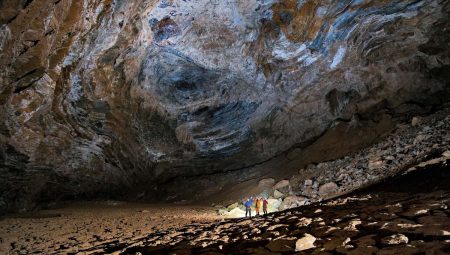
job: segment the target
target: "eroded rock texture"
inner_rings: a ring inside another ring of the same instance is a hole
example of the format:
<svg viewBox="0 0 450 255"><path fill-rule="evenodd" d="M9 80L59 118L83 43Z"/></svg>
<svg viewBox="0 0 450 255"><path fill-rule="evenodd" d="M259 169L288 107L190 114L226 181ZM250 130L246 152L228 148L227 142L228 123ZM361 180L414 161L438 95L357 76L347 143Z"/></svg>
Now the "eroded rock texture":
<svg viewBox="0 0 450 255"><path fill-rule="evenodd" d="M21 209L46 200L129 195L143 198L198 199L227 188L229 184L256 178L283 170L296 169L309 162L318 162L343 156L371 143L379 136L392 129L399 117L426 113L449 99L450 48L449 23L450 2L441 0L397 0L393 1L357 0L336 1L252 0L245 1L191 0L132 1L116 0L2 0L0 4L0 144L0 209ZM310 144L317 144L306 159L303 153Z"/></svg>

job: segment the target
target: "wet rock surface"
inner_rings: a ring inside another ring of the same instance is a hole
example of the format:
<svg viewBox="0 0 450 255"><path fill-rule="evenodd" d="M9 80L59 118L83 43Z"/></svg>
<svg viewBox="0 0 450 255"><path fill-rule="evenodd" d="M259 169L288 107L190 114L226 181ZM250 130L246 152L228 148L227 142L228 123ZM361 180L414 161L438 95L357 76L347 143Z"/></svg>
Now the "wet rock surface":
<svg viewBox="0 0 450 255"><path fill-rule="evenodd" d="M440 0L354 1L305 1L283 0L216 1L211 0L173 1L50 0L30 1L0 1L0 212L27 210L52 201L88 198L112 198L178 201L206 199L219 192L236 197L228 188L236 182L256 180L275 172L296 171L308 164L332 160L353 153L377 140L380 136L392 130L399 121L433 111L449 99L449 2ZM375 157L368 167L374 171L384 170L381 160ZM417 143L428 141L427 137L417 137ZM413 125L421 124L418 118Z"/></svg>

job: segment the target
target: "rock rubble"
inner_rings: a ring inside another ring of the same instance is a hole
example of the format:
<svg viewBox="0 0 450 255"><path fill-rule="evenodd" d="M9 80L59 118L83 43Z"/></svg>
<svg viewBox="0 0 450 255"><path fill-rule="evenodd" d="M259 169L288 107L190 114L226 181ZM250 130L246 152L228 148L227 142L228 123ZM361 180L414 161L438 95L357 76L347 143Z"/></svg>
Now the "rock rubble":
<svg viewBox="0 0 450 255"><path fill-rule="evenodd" d="M450 158L450 109L447 108L430 116L422 118L423 122L419 124L415 123L418 117L414 117L411 125L403 124L399 125L396 131L381 138L379 142L352 155L332 161L309 165L306 169L302 169L288 180L281 180L260 194L251 194L255 196L265 196L269 193L269 198L279 200L280 206L273 207L273 210L284 210L335 197L378 182L386 178L408 171L412 171L418 167L423 167L431 163L441 162ZM271 179L263 179L263 184L272 183Z"/></svg>
<svg viewBox="0 0 450 255"><path fill-rule="evenodd" d="M265 217L255 217L251 219L234 219L213 223L193 224L177 229L171 229L158 233L153 233L146 237L131 242L107 243L79 251L90 253L106 251L122 254L273 254L341 254L355 255L382 254L419 254L431 252L435 254L447 254L450 248L450 237L448 233L450 226L450 186L448 169L449 160L447 160L404 175L400 175L362 191L336 199L270 214Z"/></svg>

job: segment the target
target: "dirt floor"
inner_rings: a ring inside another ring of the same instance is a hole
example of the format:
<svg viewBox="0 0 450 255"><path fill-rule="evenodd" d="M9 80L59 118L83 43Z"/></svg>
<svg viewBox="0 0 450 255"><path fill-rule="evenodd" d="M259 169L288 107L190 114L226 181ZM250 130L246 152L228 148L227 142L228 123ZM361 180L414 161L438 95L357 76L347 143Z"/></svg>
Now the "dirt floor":
<svg viewBox="0 0 450 255"><path fill-rule="evenodd" d="M91 248L110 242L125 243L142 238L150 234L173 228L179 228L188 224L210 222L220 220L213 207L135 204L116 202L104 202L100 203L86 202L71 205L65 208L41 211L37 213L13 215L0 221L0 254L60 254L77 253L86 254L85 250L92 250L88 253L94 252Z"/></svg>

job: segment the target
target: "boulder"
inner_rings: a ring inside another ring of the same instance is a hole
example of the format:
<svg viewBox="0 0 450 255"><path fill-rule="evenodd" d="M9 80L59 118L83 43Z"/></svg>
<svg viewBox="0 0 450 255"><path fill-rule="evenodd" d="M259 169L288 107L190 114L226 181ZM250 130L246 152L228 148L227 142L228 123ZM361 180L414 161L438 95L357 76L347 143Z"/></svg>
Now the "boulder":
<svg viewBox="0 0 450 255"><path fill-rule="evenodd" d="M292 193L293 192L297 192L301 190L303 185L303 177L300 175L293 175L289 180Z"/></svg>
<svg viewBox="0 0 450 255"><path fill-rule="evenodd" d="M263 188L268 187L272 187L275 183L275 179L271 178L265 178L267 179L263 179L259 181L258 186L259 187Z"/></svg>
<svg viewBox="0 0 450 255"><path fill-rule="evenodd" d="M229 211L224 210L219 210L219 214L226 217L227 218L240 218L245 216L245 211L237 207L228 212Z"/></svg>
<svg viewBox="0 0 450 255"><path fill-rule="evenodd" d="M274 198L276 199L281 198L285 196L286 195L277 190L274 190Z"/></svg>
<svg viewBox="0 0 450 255"><path fill-rule="evenodd" d="M305 205L307 198L300 196L289 196L285 198L284 199L279 208L280 210L284 210L297 207L300 206Z"/></svg>
<svg viewBox="0 0 450 255"><path fill-rule="evenodd" d="M317 195L317 188L313 188L312 186L306 186L304 187L303 188L301 194L307 197L316 197Z"/></svg>
<svg viewBox="0 0 450 255"><path fill-rule="evenodd" d="M337 184L333 182L329 182L329 183L324 184L319 187L319 195L323 197L324 196L328 196L337 192L338 188L338 186Z"/></svg>
<svg viewBox="0 0 450 255"><path fill-rule="evenodd" d="M290 184L289 180L283 180L281 181L280 181L276 184L273 186L274 191L275 190L277 190L285 194L288 194L290 190Z"/></svg>
<svg viewBox="0 0 450 255"><path fill-rule="evenodd" d="M316 238L313 236L309 234L305 234L303 238L298 239L296 243L295 250L297 252L307 250L313 248L315 248L314 242L316 241Z"/></svg>
<svg viewBox="0 0 450 255"><path fill-rule="evenodd" d="M278 211L281 204L281 201L278 199L267 199L268 203L268 210L269 212Z"/></svg>
<svg viewBox="0 0 450 255"><path fill-rule="evenodd" d="M230 211L233 209L238 207L239 205L239 203L237 202L232 204L231 204L227 206L227 210Z"/></svg>

